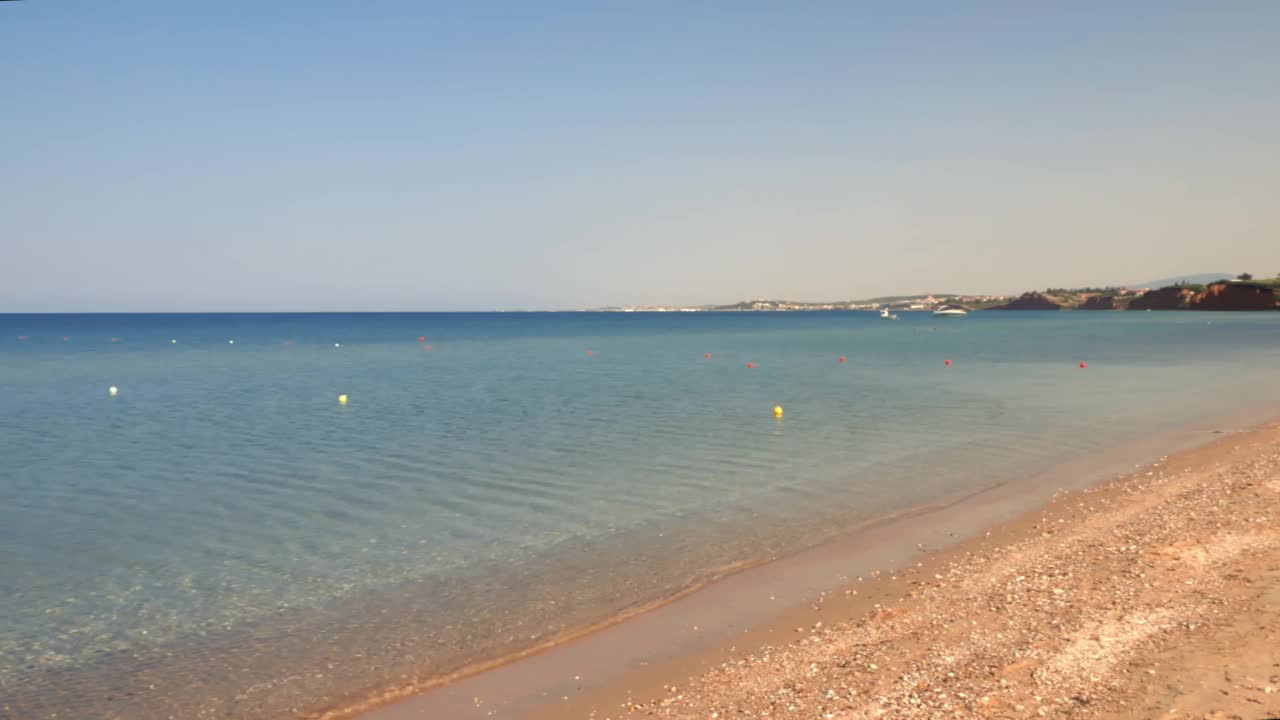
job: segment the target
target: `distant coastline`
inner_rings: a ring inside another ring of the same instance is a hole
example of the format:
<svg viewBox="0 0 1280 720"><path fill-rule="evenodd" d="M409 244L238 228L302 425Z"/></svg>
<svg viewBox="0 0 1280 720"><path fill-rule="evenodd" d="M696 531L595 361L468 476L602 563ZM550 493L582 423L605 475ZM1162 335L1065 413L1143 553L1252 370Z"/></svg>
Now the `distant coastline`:
<svg viewBox="0 0 1280 720"><path fill-rule="evenodd" d="M591 308L594 312L795 312L818 311L929 311L944 305L957 305L969 310L1197 310L1224 311L1273 311L1279 309L1276 292L1280 289L1280 276L1260 280L1247 273L1233 278L1223 278L1205 283L1186 281L1155 287L1052 288L1039 291L1029 291L1017 296L951 293L930 293L881 297L859 300L812 302L772 299L754 299L723 305L640 305Z"/></svg>

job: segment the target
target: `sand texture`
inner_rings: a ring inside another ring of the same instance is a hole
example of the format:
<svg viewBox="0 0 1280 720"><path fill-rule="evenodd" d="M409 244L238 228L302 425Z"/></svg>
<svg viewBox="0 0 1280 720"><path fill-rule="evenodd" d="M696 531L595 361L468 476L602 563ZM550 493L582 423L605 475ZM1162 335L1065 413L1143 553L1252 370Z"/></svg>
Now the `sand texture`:
<svg viewBox="0 0 1280 720"><path fill-rule="evenodd" d="M785 640L777 627L762 644L727 648L712 664L672 663L660 685L662 668L545 710L541 717L612 719L642 717L694 719L799 718L1280 718L1280 426L1272 424L1140 469L1131 476L1081 492L1061 493L1047 507L943 553L928 554L896 573L886 572L819 599L806 612L786 616Z"/></svg>

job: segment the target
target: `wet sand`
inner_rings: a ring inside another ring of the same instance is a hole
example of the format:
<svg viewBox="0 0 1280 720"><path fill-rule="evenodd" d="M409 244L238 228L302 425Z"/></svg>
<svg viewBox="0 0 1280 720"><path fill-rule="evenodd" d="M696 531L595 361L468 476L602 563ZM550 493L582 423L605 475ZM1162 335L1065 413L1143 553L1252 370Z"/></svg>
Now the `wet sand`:
<svg viewBox="0 0 1280 720"><path fill-rule="evenodd" d="M1016 690L990 691L982 706L957 705L956 686L969 697L991 679L993 670L1045 652L1050 639L1090 630L1080 623L1117 598L1092 597L1056 574L1046 575L1035 567L1069 568L1067 578L1097 593L1109 583L1088 579L1080 563L1105 569L1107 579L1136 558L1081 555L1081 541L1117 532L1121 519L1154 510L1173 513L1189 498L1171 491L1198 477L1240 471L1222 468L1246 459L1235 446L1276 453L1276 423L1248 432L1215 432L1213 428L1248 427L1243 417L1235 423L1207 424L1151 438L1107 456L1084 458L1039 476L871 524L822 547L734 574L653 610L543 652L456 681L361 715L366 720L505 718L550 719L644 717L858 717L888 712L901 683L933 685L932 652L950 657L937 685L951 702L937 707L908 698L890 714L928 717L960 715L1021 717L1030 705L1005 700L1019 695ZM1004 654L1013 659L1001 665L972 666L973 678L961 672L970 659ZM1089 701L1069 711L1102 707L1104 681L1090 681ZM1050 581L1048 609L1064 615L1028 615ZM1064 709L1044 702L1047 691L1036 684L1029 696L1050 715ZM987 641L993 634L1004 639L985 656L964 643ZM895 657L862 656L883 645L899 649ZM821 688L822 699L809 696L830 670L833 685ZM1144 640L1166 637L1161 613L1154 622L1162 631L1143 635ZM1160 461L1131 475L1137 459ZM1192 538L1187 528L1165 522L1163 526ZM1253 499L1280 505L1280 493ZM1159 454L1193 447L1169 460ZM1217 587L1207 574L1196 587ZM1022 626L1002 625L1022 616ZM804 702L783 702L793 693Z"/></svg>
<svg viewBox="0 0 1280 720"><path fill-rule="evenodd" d="M524 716L530 720L654 718L1037 718L1280 718L1280 423L1271 422L1248 432L1227 432L1210 445L1162 459L1125 477L1082 490L1059 493L1045 506L940 553L925 553L896 572L866 577L703 652L635 669L608 684L551 702Z"/></svg>

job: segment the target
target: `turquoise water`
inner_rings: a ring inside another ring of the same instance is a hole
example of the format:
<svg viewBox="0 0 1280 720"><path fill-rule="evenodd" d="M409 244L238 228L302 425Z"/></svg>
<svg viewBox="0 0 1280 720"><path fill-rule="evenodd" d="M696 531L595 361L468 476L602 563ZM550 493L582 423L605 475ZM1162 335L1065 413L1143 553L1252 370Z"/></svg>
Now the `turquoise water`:
<svg viewBox="0 0 1280 720"><path fill-rule="evenodd" d="M1277 401L1280 314L1078 313L978 313L954 321L906 313L896 323L865 313L502 314L0 316L0 718L291 718L439 676L472 661L500 656L666 596L734 564L776 556L819 542L853 521L973 491L1204 417Z"/></svg>

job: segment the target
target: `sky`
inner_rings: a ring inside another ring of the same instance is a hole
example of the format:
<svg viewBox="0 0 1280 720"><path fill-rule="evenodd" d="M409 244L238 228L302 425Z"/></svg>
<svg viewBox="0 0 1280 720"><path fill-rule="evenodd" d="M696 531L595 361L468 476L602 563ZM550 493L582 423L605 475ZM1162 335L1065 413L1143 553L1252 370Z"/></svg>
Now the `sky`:
<svg viewBox="0 0 1280 720"><path fill-rule="evenodd" d="M1119 284L1200 272L1280 273L1280 2L689 2L461 2L25 0L0 3L0 312L566 309L609 305L726 303L751 298L830 300L916 292L1016 292L1033 288Z"/></svg>

